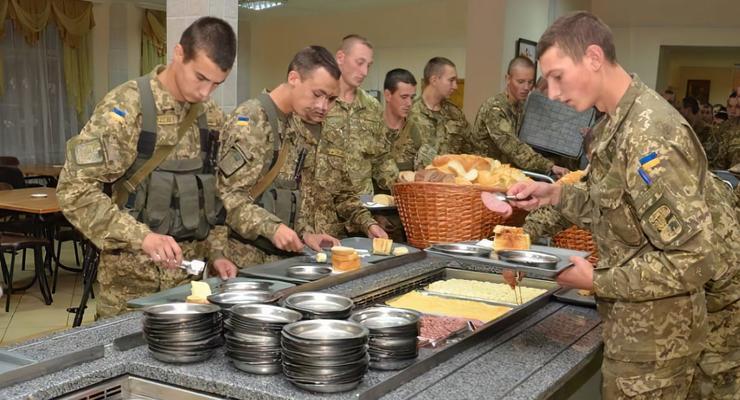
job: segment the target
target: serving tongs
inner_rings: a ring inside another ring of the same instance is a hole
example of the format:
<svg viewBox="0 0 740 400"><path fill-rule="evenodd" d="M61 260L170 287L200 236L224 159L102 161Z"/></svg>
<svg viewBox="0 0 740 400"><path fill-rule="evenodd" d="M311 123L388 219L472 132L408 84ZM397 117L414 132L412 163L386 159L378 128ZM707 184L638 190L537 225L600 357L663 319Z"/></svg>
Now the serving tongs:
<svg viewBox="0 0 740 400"><path fill-rule="evenodd" d="M197 276L201 275L206 265L204 261L198 260L190 260L192 261L183 260L179 266L179 268L185 270L188 274Z"/></svg>

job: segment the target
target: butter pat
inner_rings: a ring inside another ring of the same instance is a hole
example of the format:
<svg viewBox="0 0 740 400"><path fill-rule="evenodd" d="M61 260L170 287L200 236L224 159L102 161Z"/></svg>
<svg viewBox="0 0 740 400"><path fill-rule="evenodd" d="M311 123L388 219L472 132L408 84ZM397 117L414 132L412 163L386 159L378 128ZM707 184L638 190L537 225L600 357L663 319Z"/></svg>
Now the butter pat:
<svg viewBox="0 0 740 400"><path fill-rule="evenodd" d="M409 251L407 247L401 246L397 246L394 250L393 248L392 254L395 256L399 256L404 255L409 253Z"/></svg>
<svg viewBox="0 0 740 400"><path fill-rule="evenodd" d="M206 304L208 303L207 298L212 293L209 284L201 281L191 281L191 295L186 298L186 302L193 303L199 303Z"/></svg>
<svg viewBox="0 0 740 400"><path fill-rule="evenodd" d="M315 257L316 261L316 262L323 263L327 261L327 256L326 254L322 252L318 252Z"/></svg>

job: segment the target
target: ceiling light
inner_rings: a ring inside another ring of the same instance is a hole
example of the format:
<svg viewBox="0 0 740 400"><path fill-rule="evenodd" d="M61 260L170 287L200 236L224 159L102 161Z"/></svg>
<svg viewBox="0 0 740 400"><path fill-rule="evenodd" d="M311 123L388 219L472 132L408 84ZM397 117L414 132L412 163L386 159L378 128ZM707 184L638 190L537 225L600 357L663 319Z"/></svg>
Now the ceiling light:
<svg viewBox="0 0 740 400"><path fill-rule="evenodd" d="M239 0L239 7L248 9L250 10L259 11L272 8L281 6L285 4L288 0L263 1L264 0Z"/></svg>

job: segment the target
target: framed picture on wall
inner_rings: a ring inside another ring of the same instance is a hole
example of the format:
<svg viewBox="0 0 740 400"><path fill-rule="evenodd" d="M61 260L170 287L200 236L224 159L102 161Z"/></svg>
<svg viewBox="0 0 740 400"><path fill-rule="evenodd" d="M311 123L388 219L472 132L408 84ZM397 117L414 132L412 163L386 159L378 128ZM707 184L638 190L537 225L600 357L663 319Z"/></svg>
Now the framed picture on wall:
<svg viewBox="0 0 740 400"><path fill-rule="evenodd" d="M537 42L525 39L519 38L516 43L515 56L523 56L529 58L535 65L535 74L537 70L537 63L536 50Z"/></svg>
<svg viewBox="0 0 740 400"><path fill-rule="evenodd" d="M710 90L710 80L687 80L686 96L690 96L695 98L702 104L708 103L708 101Z"/></svg>

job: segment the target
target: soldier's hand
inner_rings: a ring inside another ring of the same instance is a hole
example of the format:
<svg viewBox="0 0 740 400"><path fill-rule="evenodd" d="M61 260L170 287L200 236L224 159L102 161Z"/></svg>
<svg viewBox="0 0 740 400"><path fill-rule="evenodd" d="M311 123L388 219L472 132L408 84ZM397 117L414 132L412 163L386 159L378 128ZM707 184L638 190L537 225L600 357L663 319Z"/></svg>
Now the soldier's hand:
<svg viewBox="0 0 740 400"><path fill-rule="evenodd" d="M141 244L142 249L151 259L154 262L161 266L168 268L175 268L179 267L182 261L182 251L180 247L173 237L154 233L148 233L145 237Z"/></svg>
<svg viewBox="0 0 740 400"><path fill-rule="evenodd" d="M303 239L304 243L310 248L318 252L322 250L322 247L328 247L340 245L340 241L337 239L329 235L324 233L318 234L304 234Z"/></svg>
<svg viewBox="0 0 740 400"><path fill-rule="evenodd" d="M551 168L552 173L558 178L560 178L569 173L570 171L569 169L555 165Z"/></svg>
<svg viewBox="0 0 740 400"><path fill-rule="evenodd" d="M224 280L236 277L238 268L236 266L231 260L224 258L219 258L213 261L213 268L219 276L220 278Z"/></svg>
<svg viewBox="0 0 740 400"><path fill-rule="evenodd" d="M502 275L506 283L508 283L512 289L515 289L518 283L522 281L524 277L524 273L517 274L514 270L508 269L503 269Z"/></svg>
<svg viewBox="0 0 740 400"><path fill-rule="evenodd" d="M570 261L575 265L562 271L556 278L558 284L564 287L568 287L587 290L593 290L593 273L594 269L592 264L582 257L571 256Z"/></svg>
<svg viewBox="0 0 740 400"><path fill-rule="evenodd" d="M509 205L529 211L548 205L555 205L559 203L561 190L561 186L542 182L526 181L519 182L511 186L507 192L507 194L516 196L519 200L510 200Z"/></svg>
<svg viewBox="0 0 740 400"><path fill-rule="evenodd" d="M295 252L300 252L303 248L303 244L298 236L294 230L283 224L280 224L276 232L271 240L272 242L278 249Z"/></svg>
<svg viewBox="0 0 740 400"><path fill-rule="evenodd" d="M388 237L387 233L383 229L380 225L376 224L372 224L368 229L367 236L370 238L382 238L387 239Z"/></svg>

